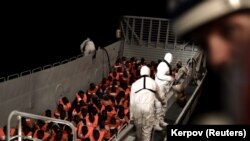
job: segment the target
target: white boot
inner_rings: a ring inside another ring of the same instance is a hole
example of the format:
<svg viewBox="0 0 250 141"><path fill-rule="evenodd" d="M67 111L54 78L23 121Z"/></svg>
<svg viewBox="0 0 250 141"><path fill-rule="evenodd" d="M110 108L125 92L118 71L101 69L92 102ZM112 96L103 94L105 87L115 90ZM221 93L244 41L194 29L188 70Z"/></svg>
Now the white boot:
<svg viewBox="0 0 250 141"><path fill-rule="evenodd" d="M155 125L154 128L156 131L162 131L164 129L158 125Z"/></svg>
<svg viewBox="0 0 250 141"><path fill-rule="evenodd" d="M160 126L165 127L169 124L167 123L162 120L159 122Z"/></svg>

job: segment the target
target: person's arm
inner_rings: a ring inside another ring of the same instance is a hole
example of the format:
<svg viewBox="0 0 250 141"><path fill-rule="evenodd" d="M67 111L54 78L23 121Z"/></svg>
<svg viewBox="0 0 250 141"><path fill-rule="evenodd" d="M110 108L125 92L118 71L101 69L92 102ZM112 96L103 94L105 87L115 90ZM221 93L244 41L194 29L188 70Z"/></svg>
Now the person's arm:
<svg viewBox="0 0 250 141"><path fill-rule="evenodd" d="M158 75L156 76L160 78L158 79L161 79L167 81L174 81L174 78L172 76L168 75Z"/></svg>
<svg viewBox="0 0 250 141"><path fill-rule="evenodd" d="M155 91L155 95L158 100L162 102L164 100L160 95L160 89L157 83L155 83L156 90Z"/></svg>
<svg viewBox="0 0 250 141"><path fill-rule="evenodd" d="M133 121L134 119L132 110L133 106L132 105L134 104L133 101L134 89L132 84L131 88L132 86L130 94L130 104L129 108L130 116L130 121Z"/></svg>

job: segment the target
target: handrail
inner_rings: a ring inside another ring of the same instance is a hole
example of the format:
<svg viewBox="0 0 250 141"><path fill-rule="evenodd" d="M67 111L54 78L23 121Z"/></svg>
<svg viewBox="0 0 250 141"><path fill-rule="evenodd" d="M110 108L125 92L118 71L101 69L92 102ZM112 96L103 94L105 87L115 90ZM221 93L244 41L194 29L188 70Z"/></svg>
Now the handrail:
<svg viewBox="0 0 250 141"><path fill-rule="evenodd" d="M133 124L127 124L126 128L123 130L121 131L123 132L128 133L132 128L133 130L134 126ZM119 141L124 138L124 136L128 135L126 134L121 134L121 133L120 131L120 135L119 133L116 137L116 140Z"/></svg>
<svg viewBox="0 0 250 141"><path fill-rule="evenodd" d="M42 67L37 67L39 68L32 69L32 73L34 73L42 70Z"/></svg>
<svg viewBox="0 0 250 141"><path fill-rule="evenodd" d="M15 74L9 75L7 78L7 80L14 79L14 78L18 78L19 76L19 74L17 73Z"/></svg>
<svg viewBox="0 0 250 141"><path fill-rule="evenodd" d="M118 135L114 135L107 141L112 141L117 138L115 137Z"/></svg>
<svg viewBox="0 0 250 141"><path fill-rule="evenodd" d="M61 60L61 64L64 64L70 62L68 61L70 60L66 59L62 61Z"/></svg>
<svg viewBox="0 0 250 141"><path fill-rule="evenodd" d="M43 66L43 70L45 70L51 68L53 66L51 64Z"/></svg>
<svg viewBox="0 0 250 141"><path fill-rule="evenodd" d="M0 82L4 82L6 80L5 77L1 77L0 80Z"/></svg>
<svg viewBox="0 0 250 141"><path fill-rule="evenodd" d="M68 126L72 129L73 133L73 141L76 141L76 137L77 137L76 131L74 125L70 122L63 120L52 118L47 117L38 115L30 114L31 113L26 113L18 111L12 111L8 117L7 130L7 141L9 141L13 139L13 136L11 139L10 134L10 124L12 117L16 115L17 116L25 117L30 118L43 120L51 122L59 123L60 124L64 124ZM19 129L21 129L20 127L21 125L19 121L19 123ZM22 134L19 134L19 138L20 136ZM21 118L18 119L21 121ZM17 133L21 133L20 131Z"/></svg>
<svg viewBox="0 0 250 141"><path fill-rule="evenodd" d="M118 131L118 134L124 129L128 126L128 123L124 124Z"/></svg>
<svg viewBox="0 0 250 141"><path fill-rule="evenodd" d="M83 54L79 54L78 56L77 54L77 58L79 58L83 57Z"/></svg>
<svg viewBox="0 0 250 141"><path fill-rule="evenodd" d="M31 70L26 70L28 71L24 71L20 73L20 76L22 76L26 75L31 74Z"/></svg>
<svg viewBox="0 0 250 141"><path fill-rule="evenodd" d="M12 140L19 137L25 139L36 141L43 141L41 140L32 138L18 135L14 135L16 136L11 137L11 141Z"/></svg>
<svg viewBox="0 0 250 141"><path fill-rule="evenodd" d="M190 98L181 112L176 120L174 124L175 125L179 124L183 117L186 113L189 108L195 99L196 95L198 94L198 90L200 89L200 85L204 83L203 82L206 76L207 72L205 72L205 74L201 81L202 82L198 84L199 86L197 86L197 87L194 92L194 93Z"/></svg>
<svg viewBox="0 0 250 141"><path fill-rule="evenodd" d="M120 132L128 126L128 122L127 124L125 124L118 130L117 134L113 135L108 141L112 141L113 139L117 138Z"/></svg>
<svg viewBox="0 0 250 141"><path fill-rule="evenodd" d="M72 57L68 60L72 61L77 59L77 57L73 56L75 57Z"/></svg>
<svg viewBox="0 0 250 141"><path fill-rule="evenodd" d="M169 19L160 18L150 17L146 17L136 16L126 15L122 17L127 18L131 18L140 19L144 19L157 20L165 21L169 21Z"/></svg>
<svg viewBox="0 0 250 141"><path fill-rule="evenodd" d="M53 67L58 66L62 63L60 62L55 62L57 63L53 63Z"/></svg>

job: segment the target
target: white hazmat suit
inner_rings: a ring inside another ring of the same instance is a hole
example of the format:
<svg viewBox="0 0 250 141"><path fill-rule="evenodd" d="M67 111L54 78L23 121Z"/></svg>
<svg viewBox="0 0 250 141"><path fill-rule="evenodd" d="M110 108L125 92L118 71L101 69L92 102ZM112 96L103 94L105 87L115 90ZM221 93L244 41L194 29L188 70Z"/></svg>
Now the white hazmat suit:
<svg viewBox="0 0 250 141"><path fill-rule="evenodd" d="M137 140L140 141L150 141L151 137L151 135L154 125L155 117L155 101L156 97L159 93L159 88L158 86L153 79L149 77L150 75L150 69L146 66L142 66L141 70L140 71L141 78L136 81L132 84L131 90L130 101L130 120L134 121L135 127L136 125L136 130Z"/></svg>
<svg viewBox="0 0 250 141"><path fill-rule="evenodd" d="M171 53L166 53L164 59L157 67L157 72L155 76L155 81L158 85L160 89L160 98L163 99L163 103L159 102L161 101L156 101L156 112L157 118L159 122L159 125L164 126L166 126L166 124L164 121L164 117L167 107L167 100L166 96L170 89L173 81L174 81L174 79L171 75L171 67L170 65L173 59L173 57Z"/></svg>
<svg viewBox="0 0 250 141"><path fill-rule="evenodd" d="M80 46L80 49L83 54L84 52L84 56L88 55L89 54L95 54L96 49L95 46L94 42L91 40L89 39L91 38L86 38L88 39L84 40Z"/></svg>

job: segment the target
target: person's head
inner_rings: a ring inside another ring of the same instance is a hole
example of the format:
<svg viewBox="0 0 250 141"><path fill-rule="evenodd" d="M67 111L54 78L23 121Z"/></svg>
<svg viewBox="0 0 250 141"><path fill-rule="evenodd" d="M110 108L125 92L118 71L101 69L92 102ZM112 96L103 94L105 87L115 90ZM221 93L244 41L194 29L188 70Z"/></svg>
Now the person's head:
<svg viewBox="0 0 250 141"><path fill-rule="evenodd" d="M95 118L93 114L89 114L89 120L92 124L93 122L94 124Z"/></svg>
<svg viewBox="0 0 250 141"><path fill-rule="evenodd" d="M45 116L47 117L51 117L52 115L52 113L50 109L47 109L45 112Z"/></svg>
<svg viewBox="0 0 250 141"><path fill-rule="evenodd" d="M77 125L81 120L81 118L77 115L75 115L74 117L74 121Z"/></svg>
<svg viewBox="0 0 250 141"><path fill-rule="evenodd" d="M124 78L128 78L128 74L126 70L123 71L123 76Z"/></svg>
<svg viewBox="0 0 250 141"><path fill-rule="evenodd" d="M90 138L86 137L88 138L83 139L83 141L90 141Z"/></svg>
<svg viewBox="0 0 250 141"><path fill-rule="evenodd" d="M107 118L107 110L103 110L102 113L102 119L105 121Z"/></svg>
<svg viewBox="0 0 250 141"><path fill-rule="evenodd" d="M116 77L117 75L116 71L113 71L112 73L113 77Z"/></svg>
<svg viewBox="0 0 250 141"><path fill-rule="evenodd" d="M99 123L99 128L101 129L105 129L105 120L103 119L101 119Z"/></svg>
<svg viewBox="0 0 250 141"><path fill-rule="evenodd" d="M250 0L204 0L177 18L175 22L176 29L176 33L180 36L185 37L191 37L193 40L198 41L199 45L208 52L208 57L209 61L213 66L215 68L225 68L234 64L235 61L243 61L241 58L245 59L250 46L250 8ZM193 19L187 23L187 18ZM208 10L209 8L209 12L204 12Z"/></svg>
<svg viewBox="0 0 250 141"><path fill-rule="evenodd" d="M179 59L176 63L176 66L178 69L182 67L182 63Z"/></svg>
<svg viewBox="0 0 250 141"><path fill-rule="evenodd" d="M117 70L118 73L122 73L122 68L120 67L118 67Z"/></svg>
<svg viewBox="0 0 250 141"><path fill-rule="evenodd" d="M107 105L105 108L106 111L107 109L107 112L111 112L113 109L111 105Z"/></svg>
<svg viewBox="0 0 250 141"><path fill-rule="evenodd" d="M42 130L38 130L37 133L37 138L39 139L43 139L44 135L44 131Z"/></svg>
<svg viewBox="0 0 250 141"><path fill-rule="evenodd" d="M88 133L88 127L86 126L82 126L82 134L85 135Z"/></svg>
<svg viewBox="0 0 250 141"><path fill-rule="evenodd" d="M112 83L113 86L115 86L119 83L117 81L119 80L115 79L114 79Z"/></svg>
<svg viewBox="0 0 250 141"><path fill-rule="evenodd" d="M106 95L102 98L106 101L110 100L109 96L107 95Z"/></svg>
<svg viewBox="0 0 250 141"><path fill-rule="evenodd" d="M99 131L95 129L94 131L93 129L93 136L95 140L98 140L100 136L100 135Z"/></svg>
<svg viewBox="0 0 250 141"><path fill-rule="evenodd" d="M22 126L22 128L24 135L26 135L31 131L30 127L26 126Z"/></svg>
<svg viewBox="0 0 250 141"><path fill-rule="evenodd" d="M82 100L79 101L79 106L82 107L88 105Z"/></svg>
<svg viewBox="0 0 250 141"><path fill-rule="evenodd" d="M45 125L45 121L41 120L37 120L37 123L36 123L40 129Z"/></svg>
<svg viewBox="0 0 250 141"><path fill-rule="evenodd" d="M60 119L64 120L66 118L67 114L65 110L62 110L60 113Z"/></svg>
<svg viewBox="0 0 250 141"><path fill-rule="evenodd" d="M141 58L141 62L139 62L143 65L145 63L145 59L143 58Z"/></svg>
<svg viewBox="0 0 250 141"><path fill-rule="evenodd" d="M86 117L88 113L88 109L84 108L82 108L81 111L82 116L85 117Z"/></svg>
<svg viewBox="0 0 250 141"><path fill-rule="evenodd" d="M81 97L85 96L84 95L84 91L80 90L79 92L78 90L78 95Z"/></svg>
<svg viewBox="0 0 250 141"><path fill-rule="evenodd" d="M124 112L120 112L119 110L118 115L118 117L121 119L123 119L125 116Z"/></svg>
<svg viewBox="0 0 250 141"><path fill-rule="evenodd" d="M171 63L173 59L173 55L170 53L166 53L164 57L165 62L166 61L170 64Z"/></svg>
<svg viewBox="0 0 250 141"><path fill-rule="evenodd" d="M98 100L96 104L97 108L100 109L102 108L102 104L100 100Z"/></svg>
<svg viewBox="0 0 250 141"><path fill-rule="evenodd" d="M90 90L94 90L96 86L95 85L94 83L90 83L89 88L90 86Z"/></svg>
<svg viewBox="0 0 250 141"><path fill-rule="evenodd" d="M102 85L106 84L107 79L104 77L102 80L101 84L104 84Z"/></svg>
<svg viewBox="0 0 250 141"><path fill-rule="evenodd" d="M63 110L64 110L64 108L62 104L58 104L58 107L57 108L59 112Z"/></svg>
<svg viewBox="0 0 250 141"><path fill-rule="evenodd" d="M68 102L69 104L69 101L67 97L63 97L62 100L62 101L65 106Z"/></svg>
<svg viewBox="0 0 250 141"><path fill-rule="evenodd" d="M123 112L124 114L124 106L120 105L119 108L119 112Z"/></svg>
<svg viewBox="0 0 250 141"><path fill-rule="evenodd" d="M116 124L116 120L115 117L113 117L110 119L110 123L114 125Z"/></svg>
<svg viewBox="0 0 250 141"><path fill-rule="evenodd" d="M130 60L131 63L135 61L135 57L131 57Z"/></svg>
<svg viewBox="0 0 250 141"><path fill-rule="evenodd" d="M112 85L110 89L111 94L112 93L115 93L117 90L116 85Z"/></svg>
<svg viewBox="0 0 250 141"><path fill-rule="evenodd" d="M61 141L63 135L62 130L58 130L56 133L55 137L55 141Z"/></svg>
<svg viewBox="0 0 250 141"><path fill-rule="evenodd" d="M123 98L125 97L125 92L123 91L121 91L118 93L118 97Z"/></svg>
<svg viewBox="0 0 250 141"><path fill-rule="evenodd" d="M70 135L72 133L72 129L67 125L64 126L64 132L65 130L67 134Z"/></svg>
<svg viewBox="0 0 250 141"><path fill-rule="evenodd" d="M199 47L207 53L207 57L213 69L220 73L223 79L225 79L223 88L225 93L225 98L220 103L224 104L226 112L233 116L235 116L236 122L241 122L245 115L246 121L250 124L250 114L249 109L245 109L245 107L249 107L249 92L248 87L250 82L249 74L250 58L249 54L250 50L250 0L205 0L193 7L189 11L185 11L180 17L175 20L175 24L177 36L182 37L191 37L192 40L197 42ZM238 94L242 94L239 98Z"/></svg>
<svg viewBox="0 0 250 141"><path fill-rule="evenodd" d="M150 69L146 66L142 66L140 72L141 77L142 76L145 75L150 76Z"/></svg>
<svg viewBox="0 0 250 141"><path fill-rule="evenodd" d="M112 76L108 76L108 79L111 83L113 80Z"/></svg>

